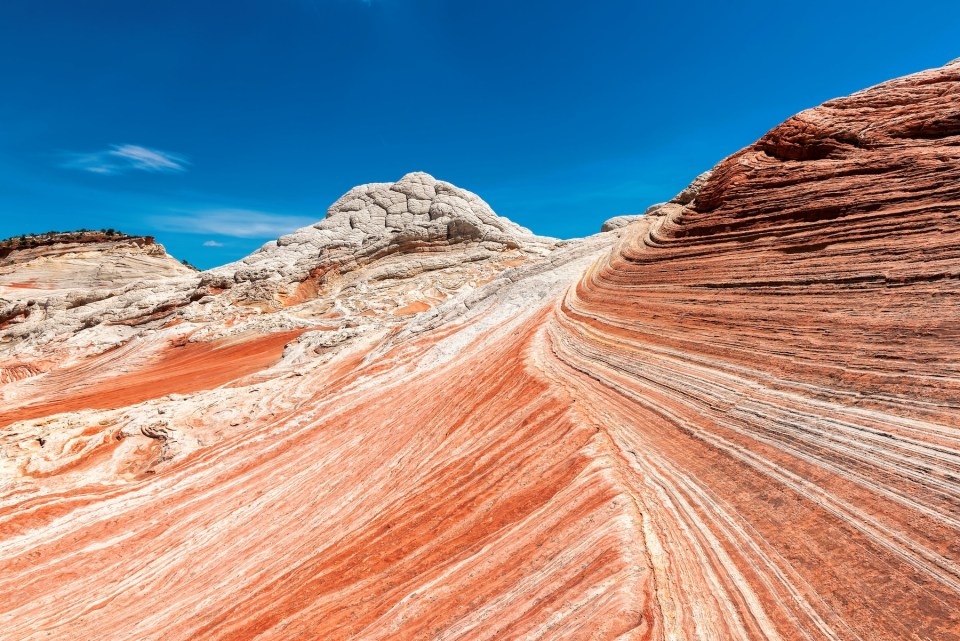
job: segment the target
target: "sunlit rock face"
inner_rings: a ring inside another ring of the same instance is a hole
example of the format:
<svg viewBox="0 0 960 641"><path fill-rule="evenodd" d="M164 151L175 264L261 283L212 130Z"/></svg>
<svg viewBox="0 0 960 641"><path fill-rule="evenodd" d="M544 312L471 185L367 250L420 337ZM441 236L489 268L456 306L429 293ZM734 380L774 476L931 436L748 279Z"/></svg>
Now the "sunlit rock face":
<svg viewBox="0 0 960 641"><path fill-rule="evenodd" d="M70 240L57 238L43 239L34 246L6 249L0 248L0 297L8 299L45 299L60 293L80 292L187 274L192 270L166 253L165 248L150 237L116 237L94 232L79 233Z"/></svg>
<svg viewBox="0 0 960 641"><path fill-rule="evenodd" d="M222 288L231 288L233 300L287 306L324 293L326 298L343 300L342 292L359 287L358 278L370 289L377 282L411 278L421 273L474 264L480 267L491 259L507 260L509 256L544 255L558 244L558 240L535 236L532 232L495 213L479 196L421 172L407 174L395 183L374 183L355 187L333 204L322 221L268 243L258 251L240 261L212 270L203 276L203 283Z"/></svg>
<svg viewBox="0 0 960 641"><path fill-rule="evenodd" d="M0 332L0 639L960 639L960 297L960 66L952 65L892 82L799 114L644 216L587 239L562 242L538 237L493 213L478 197L423 174L354 189L336 203L322 222L271 243L241 262L199 274L181 274L41 317L9 317Z"/></svg>
<svg viewBox="0 0 960 641"><path fill-rule="evenodd" d="M553 351L563 364L553 370L588 415L597 417L619 454L622 485L643 513L647 544L662 552L652 596L669 615L659 619L664 636L723 638L955 639L960 637L960 404L960 64L887 83L799 114L718 166L691 204L654 221L633 224L615 250L595 265L567 295L547 326Z"/></svg>
<svg viewBox="0 0 960 641"><path fill-rule="evenodd" d="M96 300L113 296L127 288L139 288L151 283L189 275L195 271L167 254L164 247L149 237L114 236L111 230L111 236L96 232L31 237L26 245L21 241L11 247L0 246L0 331L14 324L21 324L32 315L35 320L63 310L80 307Z"/></svg>

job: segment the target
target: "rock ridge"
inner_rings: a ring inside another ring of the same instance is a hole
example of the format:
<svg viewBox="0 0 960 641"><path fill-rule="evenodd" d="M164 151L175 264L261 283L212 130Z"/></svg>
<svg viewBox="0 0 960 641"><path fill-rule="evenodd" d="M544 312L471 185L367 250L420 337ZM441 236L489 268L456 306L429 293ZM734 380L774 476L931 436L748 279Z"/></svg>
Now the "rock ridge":
<svg viewBox="0 0 960 641"><path fill-rule="evenodd" d="M879 85L798 114L718 165L681 194L614 230L568 243L535 237L492 217L483 205L420 174L351 191L319 222L221 271L129 284L105 297L0 329L0 373L0 630L10 639L229 639L698 641L703 640L960 641L960 256L960 66L953 64Z"/></svg>
<svg viewBox="0 0 960 641"><path fill-rule="evenodd" d="M394 254L436 254L451 250L472 250L475 261L509 250L538 255L545 255L561 241L541 237L497 214L477 195L421 172L408 173L395 183L372 183L352 188L330 207L324 219L271 242L241 261L211 270L203 275L202 284L224 289L247 283L242 295L251 299L266 300L283 294L283 290L311 278L315 281L340 275Z"/></svg>

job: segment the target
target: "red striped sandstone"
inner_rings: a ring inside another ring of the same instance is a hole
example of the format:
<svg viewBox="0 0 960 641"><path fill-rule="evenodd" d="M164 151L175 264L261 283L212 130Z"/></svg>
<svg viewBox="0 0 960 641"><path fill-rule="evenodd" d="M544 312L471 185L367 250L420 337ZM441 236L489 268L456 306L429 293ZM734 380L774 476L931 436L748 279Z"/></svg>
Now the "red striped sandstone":
<svg viewBox="0 0 960 641"><path fill-rule="evenodd" d="M46 373L8 368L2 397L7 422L20 410L32 418L4 427L0 516L0 637L12 639L923 639L960 640L960 249L960 64L900 79L803 113L717 166L701 188L616 231L565 245L509 230L510 236L442 238L430 231L382 252L377 228L355 237L349 253L297 254L290 272L269 253L253 260L275 284L259 290L235 268L173 287L139 315L114 318L138 333L89 327L70 339L54 337L43 322L23 327L17 357L47 354ZM235 355L263 341L262 359L207 363L219 341L232 341ZM95 409L45 416L98 393L106 400ZM123 395L138 382L158 382L154 394ZM478 250L486 253L467 264L443 258ZM271 350L302 329L310 329L280 354ZM159 382L168 365L181 393Z"/></svg>

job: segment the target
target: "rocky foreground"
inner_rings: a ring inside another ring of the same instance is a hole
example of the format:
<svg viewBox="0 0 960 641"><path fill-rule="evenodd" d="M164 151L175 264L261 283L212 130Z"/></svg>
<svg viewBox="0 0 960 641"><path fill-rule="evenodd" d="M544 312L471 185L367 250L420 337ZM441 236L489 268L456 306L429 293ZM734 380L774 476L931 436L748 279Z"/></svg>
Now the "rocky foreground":
<svg viewBox="0 0 960 641"><path fill-rule="evenodd" d="M831 639L960 640L960 64L954 63L826 103L790 119L642 217L613 218L598 235L571 242L539 237L495 214L479 197L422 173L354 189L333 205L323 221L269 244L240 262L195 274L163 254L102 276L52 281L49 254L19 259L32 267L0 273L0 639ZM107 246L80 262L113 265Z"/></svg>

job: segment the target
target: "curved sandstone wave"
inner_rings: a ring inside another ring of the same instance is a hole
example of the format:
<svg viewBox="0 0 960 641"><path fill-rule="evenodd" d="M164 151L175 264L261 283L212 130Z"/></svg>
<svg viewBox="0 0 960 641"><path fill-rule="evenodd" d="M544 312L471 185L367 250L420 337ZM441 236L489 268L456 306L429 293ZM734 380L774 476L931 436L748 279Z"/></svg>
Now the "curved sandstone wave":
<svg viewBox="0 0 960 641"><path fill-rule="evenodd" d="M49 371L18 360L8 368L7 398L20 398L30 415L6 417L0 462L0 639L960 639L960 64L896 80L795 116L669 202L613 231L562 246L513 231L522 242L499 242L500 219L482 217L464 242L488 245L468 289L455 267L403 269L403 255L389 252L389 291L370 287L364 271L371 241L357 233L356 283L333 294L319 286L287 307L240 319L226 302L195 301L176 312L181 324L144 325L137 339L157 349L188 324L199 338L238 322L235 348L219 360L209 344L164 349L161 359L129 347L90 358L130 358L116 382L83 374L83 365ZM426 300L392 294L397 313L364 308L331 327L329 308L346 292L431 291ZM283 287L299 282L310 266L309 229L290 251L298 265ZM389 185L359 190L370 197L343 210L345 219L389 192ZM430 207L397 213L431 229ZM439 249L450 222L438 216L435 231L424 232ZM271 327L274 333L252 340L246 327ZM272 247L244 266L274 259Z"/></svg>
<svg viewBox="0 0 960 641"><path fill-rule="evenodd" d="M960 639L960 632L960 240L960 64L885 84L800 114L719 165L691 205L632 232L569 293L550 330L558 357L578 372L563 378L606 424L625 460L625 481L670 557L662 579L686 631L715 629L710 638Z"/></svg>
<svg viewBox="0 0 960 641"><path fill-rule="evenodd" d="M283 348L301 334L302 329L257 336L242 336L210 342L187 342L174 346L167 345L154 350L138 341L90 358L78 365L57 370L31 388L25 400L15 407L15 401L7 400L8 407L0 411L0 428L13 422L84 409L116 409L171 394L186 394L217 387L272 366L280 359Z"/></svg>

